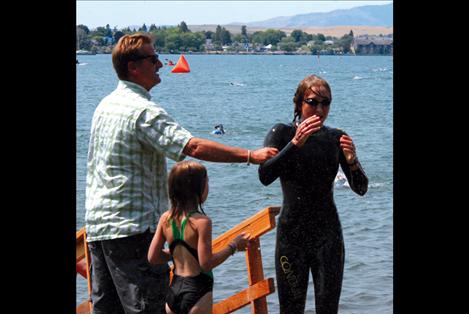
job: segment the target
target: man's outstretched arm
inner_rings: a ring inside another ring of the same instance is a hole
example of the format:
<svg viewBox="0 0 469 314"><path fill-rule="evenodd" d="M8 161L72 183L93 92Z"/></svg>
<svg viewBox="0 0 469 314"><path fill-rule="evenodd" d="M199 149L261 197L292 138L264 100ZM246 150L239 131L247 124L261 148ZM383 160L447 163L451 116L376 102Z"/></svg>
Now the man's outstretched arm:
<svg viewBox="0 0 469 314"><path fill-rule="evenodd" d="M266 147L255 150L250 150L242 148L229 146L213 141L195 137L192 137L184 148L183 153L194 158L207 161L216 162L248 162L248 157L250 163L256 164L260 164L273 157L278 153L278 149L271 147Z"/></svg>

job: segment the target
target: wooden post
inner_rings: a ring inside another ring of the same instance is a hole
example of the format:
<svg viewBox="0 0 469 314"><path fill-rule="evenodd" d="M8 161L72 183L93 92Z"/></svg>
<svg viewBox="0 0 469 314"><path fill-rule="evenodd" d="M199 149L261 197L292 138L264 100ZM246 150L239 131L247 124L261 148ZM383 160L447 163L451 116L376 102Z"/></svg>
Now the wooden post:
<svg viewBox="0 0 469 314"><path fill-rule="evenodd" d="M91 267L91 259L86 239L86 234L85 237L84 243L85 251L86 271L87 284L88 288L88 294L89 300L88 300L90 312L91 314L93 311L93 306L91 301L92 285L91 275L90 271Z"/></svg>
<svg viewBox="0 0 469 314"><path fill-rule="evenodd" d="M264 280L264 276L263 269L260 242L259 238L255 238L254 240L251 240L249 246L246 251L246 260L248 275L248 280L249 286L251 286L263 280ZM268 314L266 297L261 297L251 302L252 308L252 314Z"/></svg>
<svg viewBox="0 0 469 314"><path fill-rule="evenodd" d="M91 263L88 246L86 240L86 233L85 228L81 228L76 234L76 263L77 272L84 277L87 281L89 299L78 306L76 313L79 314L87 314L92 313L91 293L92 289L90 269Z"/></svg>

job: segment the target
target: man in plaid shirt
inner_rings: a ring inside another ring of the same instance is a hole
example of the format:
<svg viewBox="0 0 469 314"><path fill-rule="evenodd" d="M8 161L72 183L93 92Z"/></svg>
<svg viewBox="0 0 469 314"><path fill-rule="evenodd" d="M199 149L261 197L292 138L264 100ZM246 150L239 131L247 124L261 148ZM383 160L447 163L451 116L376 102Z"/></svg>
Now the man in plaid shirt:
<svg viewBox="0 0 469 314"><path fill-rule="evenodd" d="M93 115L87 165L86 208L86 225L87 239L91 255L92 273L92 300L94 313L165 313L165 298L169 284L169 269L167 264L152 266L147 262L147 252L160 216L168 207L166 157L180 162L187 155L198 159L216 162L244 162L257 164L262 163L279 152L274 148L262 148L254 151L228 146L212 141L195 137L171 118L163 108L151 101L150 89L161 82L158 71L163 66L155 52L151 38L145 34L124 35L116 45L112 54L113 65L119 79L117 88L100 102Z"/></svg>

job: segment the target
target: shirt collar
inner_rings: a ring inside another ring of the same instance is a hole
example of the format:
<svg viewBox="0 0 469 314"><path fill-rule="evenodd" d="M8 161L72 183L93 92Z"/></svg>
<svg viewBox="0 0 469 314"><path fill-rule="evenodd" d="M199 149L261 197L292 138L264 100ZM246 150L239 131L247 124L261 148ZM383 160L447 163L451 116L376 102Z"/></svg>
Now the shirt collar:
<svg viewBox="0 0 469 314"><path fill-rule="evenodd" d="M149 100L151 99L151 95L145 88L140 85L129 81L123 80L119 80L118 84L117 89L125 89L127 88L140 95L144 97Z"/></svg>

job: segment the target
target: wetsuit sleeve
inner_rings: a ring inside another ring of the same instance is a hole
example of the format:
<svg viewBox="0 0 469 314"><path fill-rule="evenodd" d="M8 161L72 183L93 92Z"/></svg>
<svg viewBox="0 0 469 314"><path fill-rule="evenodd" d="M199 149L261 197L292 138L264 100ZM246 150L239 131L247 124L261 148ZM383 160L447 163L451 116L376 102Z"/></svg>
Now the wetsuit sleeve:
<svg viewBox="0 0 469 314"><path fill-rule="evenodd" d="M268 160L259 166L258 172L259 174L259 178L262 184L267 186L276 180L280 176L289 170L288 164L292 157L298 149L297 146L292 144L286 137L286 132L289 132L281 124L277 124L268 133L264 141L264 147L276 147L280 152L276 156Z"/></svg>
<svg viewBox="0 0 469 314"><path fill-rule="evenodd" d="M368 186L368 179L357 157L356 156L357 160L358 168L352 171L349 166L347 162L344 154L341 148L340 150L339 161L342 169L347 179L352 190L356 193L362 196L367 192Z"/></svg>

